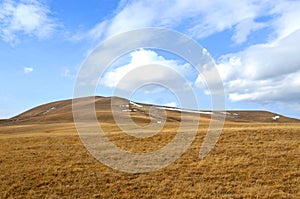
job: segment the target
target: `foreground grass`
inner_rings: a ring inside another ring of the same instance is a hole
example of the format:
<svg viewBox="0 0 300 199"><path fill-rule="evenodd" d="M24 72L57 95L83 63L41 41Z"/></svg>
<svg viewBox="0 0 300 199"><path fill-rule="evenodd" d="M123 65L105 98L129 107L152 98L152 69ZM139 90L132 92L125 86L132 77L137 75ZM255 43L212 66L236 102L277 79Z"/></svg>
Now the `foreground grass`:
<svg viewBox="0 0 300 199"><path fill-rule="evenodd" d="M142 174L127 174L112 169L100 163L90 155L82 144L72 124L55 124L12 126L0 127L0 198L7 198L300 198L300 124L275 124L243 123L227 123L221 137L213 151L205 159L198 159L198 153L206 130L205 126L200 129L194 142L187 152L173 164L161 170ZM177 126L170 123L162 134L144 142L137 140L132 141L130 137L122 135L115 127L107 127L114 132L108 135L111 140L125 149L140 152L155 150L173 138Z"/></svg>

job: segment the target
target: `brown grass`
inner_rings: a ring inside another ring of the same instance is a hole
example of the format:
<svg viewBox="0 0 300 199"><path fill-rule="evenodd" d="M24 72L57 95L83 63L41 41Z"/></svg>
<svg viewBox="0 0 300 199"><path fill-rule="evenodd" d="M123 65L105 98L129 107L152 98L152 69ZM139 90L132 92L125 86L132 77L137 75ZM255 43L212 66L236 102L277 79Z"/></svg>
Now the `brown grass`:
<svg viewBox="0 0 300 199"><path fill-rule="evenodd" d="M1 168L0 173L0 193L2 198L122 198L300 198L300 192L299 186L300 180L300 124L279 124L275 126L271 124L247 123L227 123L221 137L213 151L205 159L199 159L198 154L206 127L200 129L194 142L188 151L174 163L164 169L144 174L127 174L112 169L100 163L90 155L82 144L71 122L63 124L55 124L12 126L5 126L0 128L0 144L1 148L0 159ZM136 145L130 145L130 138L119 133L113 133L109 135L110 139L129 150L138 151L157 149L156 140L159 144L163 138L167 140L172 139L172 134L166 132L150 141L143 142L135 140ZM167 129L170 132L175 131L177 127L170 123Z"/></svg>
<svg viewBox="0 0 300 199"><path fill-rule="evenodd" d="M8 122L0 124L0 198L300 198L300 123L278 123L240 122L227 121L218 143L208 156L203 159L199 159L199 150L208 126L209 118L202 118L196 138L187 152L179 159L169 166L157 171L139 174L128 174L107 167L92 157L81 142L74 125L71 120L72 116L67 114L70 109L64 100L63 117L58 110L49 116L41 114L42 107L20 116L25 119L18 122ZM129 151L144 153L159 149L174 138L179 122L175 120L168 121L162 131L153 137L144 139L134 138L123 133L114 123L109 111L103 105L102 110L98 112L99 118L105 119L102 125L111 141L122 148ZM150 121L148 117L137 112L131 114L135 121L143 125ZM177 113L169 112L169 116L175 118ZM53 105L49 104L47 109Z"/></svg>

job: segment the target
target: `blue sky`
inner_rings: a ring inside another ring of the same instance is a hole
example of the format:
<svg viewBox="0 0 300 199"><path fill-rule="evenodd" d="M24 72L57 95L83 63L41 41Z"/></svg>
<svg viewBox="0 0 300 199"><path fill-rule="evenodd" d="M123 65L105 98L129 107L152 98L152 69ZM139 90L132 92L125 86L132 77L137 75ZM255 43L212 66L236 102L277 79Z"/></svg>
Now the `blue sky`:
<svg viewBox="0 0 300 199"><path fill-rule="evenodd" d="M288 116L300 118L300 24L298 20L300 16L300 1L284 0L265 0L261 1L251 0L240 1L236 0L229 1L213 0L160 1L144 0L127 1L95 0L73 2L60 0L1 0L0 5L0 69L1 73L0 84L0 118L8 118L28 109L41 104L57 100L72 98L76 75L89 53L105 39L123 32L146 27L158 27L172 29L182 33L195 40L206 49L214 60L223 82L226 94L226 109L262 109L280 113ZM136 59L142 56L151 63L164 63L176 68L184 74L184 67L189 68L184 61L177 57L168 53L151 49L145 49L130 53L114 63L107 75L102 78L104 84L99 86L95 95L110 95L118 79L124 72L128 72ZM132 99L143 102L180 106L178 102L172 93L161 88L145 87L134 93ZM189 82L195 86L195 91L199 100L199 109L210 109L210 97L206 95L204 89L197 88L196 78L190 69L187 77ZM138 81L128 83L128 89ZM170 78L166 76L161 78Z"/></svg>

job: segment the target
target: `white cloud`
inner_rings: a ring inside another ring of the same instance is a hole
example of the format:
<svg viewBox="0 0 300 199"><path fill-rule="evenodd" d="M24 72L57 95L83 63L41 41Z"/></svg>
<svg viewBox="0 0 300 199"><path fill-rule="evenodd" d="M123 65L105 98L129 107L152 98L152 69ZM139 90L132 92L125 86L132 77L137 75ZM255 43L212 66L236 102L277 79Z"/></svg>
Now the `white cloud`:
<svg viewBox="0 0 300 199"><path fill-rule="evenodd" d="M30 67L24 67L23 71L24 71L25 74L29 74L29 73L33 72L34 69Z"/></svg>
<svg viewBox="0 0 300 199"><path fill-rule="evenodd" d="M240 1L236 0L230 1L215 1L206 1L199 3L203 9L199 9L200 13L198 15L196 19L197 20L197 24L193 26L189 29L192 35L197 38L201 38L206 37L217 32L220 32L227 29L230 29L236 25L238 25L246 20L252 20L260 15L261 10L267 9L268 5L262 1ZM255 23L251 24L247 29L255 29L251 27ZM192 4L189 6L193 6Z"/></svg>
<svg viewBox="0 0 300 199"><path fill-rule="evenodd" d="M246 19L237 24L235 29L235 33L232 37L232 38L236 43L240 44L246 41L248 36L252 33L251 32L258 30L262 28L266 27L266 24L262 23L257 23L255 22L251 19Z"/></svg>
<svg viewBox="0 0 300 199"><path fill-rule="evenodd" d="M168 1L160 0L156 1L148 0L137 0L135 1L129 1L125 4L123 2L115 16L110 19L101 22L97 24L85 34L89 38L98 39L103 38L134 29L153 26L177 29L189 34L195 38L203 38L215 33L237 26L234 39L238 42L242 42L248 36L249 32L252 32L264 27L264 22L258 23L254 22L254 19L263 13L268 14L267 10L275 3L264 1L258 1L254 0L244 1L235 0L229 1L216 0L212 1L208 0L201 1L197 0L183 0ZM81 34L78 38L84 38Z"/></svg>
<svg viewBox="0 0 300 199"><path fill-rule="evenodd" d="M39 1L35 0L25 0L17 2L12 0L4 0L4 2L0 4L0 36L4 41L9 42L15 42L18 38L18 34L22 33L20 34L31 36L35 36L41 39L46 38L52 33L57 26L54 20L50 16L51 13L49 9Z"/></svg>
<svg viewBox="0 0 300 199"><path fill-rule="evenodd" d="M62 75L61 73L62 77L70 77L71 76L70 71L68 68L63 68Z"/></svg>
<svg viewBox="0 0 300 199"><path fill-rule="evenodd" d="M300 43L300 28L299 30L280 40L268 44L251 46L239 53L226 55L219 60L218 68L223 79L230 99L233 101L253 101L262 103L273 102L291 102L299 104L300 94L300 58L299 54L300 50L300 46L295 44Z"/></svg>
<svg viewBox="0 0 300 199"><path fill-rule="evenodd" d="M152 92L156 86L154 85L160 84L169 88L183 89L188 85L187 79L183 77L189 72L188 69L191 65L187 64L180 65L177 61L173 60L167 60L163 57L158 55L155 51L149 50L140 49L140 50L130 53L131 59L129 64L121 66L105 73L101 81L105 85L112 88L118 88L123 90L132 91L148 83L153 86L148 86L144 87L144 91Z"/></svg>
<svg viewBox="0 0 300 199"><path fill-rule="evenodd" d="M73 71L68 67L63 67L62 69L61 76L65 78L71 79L75 78L75 76L74 71Z"/></svg>
<svg viewBox="0 0 300 199"><path fill-rule="evenodd" d="M270 14L277 15L278 15L278 17L274 19L272 25L274 28L277 37L280 39L284 38L288 36L294 32L300 29L300 24L297 19L299 19L300 15L299 8L300 10L300 1L293 1L291 0L287 1L283 0L275 1L274 2L272 9L270 10Z"/></svg>

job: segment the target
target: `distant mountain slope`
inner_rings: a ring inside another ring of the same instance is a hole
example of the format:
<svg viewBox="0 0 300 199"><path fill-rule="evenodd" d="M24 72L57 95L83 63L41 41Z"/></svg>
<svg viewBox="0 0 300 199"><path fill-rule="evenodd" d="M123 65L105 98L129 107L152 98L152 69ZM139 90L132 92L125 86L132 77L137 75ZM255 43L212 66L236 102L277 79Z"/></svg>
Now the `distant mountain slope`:
<svg viewBox="0 0 300 199"><path fill-rule="evenodd" d="M263 122L270 123L268 122L281 123L299 123L300 121L300 120L294 118L290 118L279 114L266 111L258 110L235 110L237 111L229 110L231 111L226 111L232 114L228 116L227 119L231 121L241 122L245 121L252 122Z"/></svg>
<svg viewBox="0 0 300 199"><path fill-rule="evenodd" d="M151 106L155 106L159 110L164 109L167 113L168 116L167 121L180 121L180 111L193 117L198 117L210 119L212 114L221 115L226 115L226 120L234 122L264 122L268 123L272 122L281 123L298 123L300 120L283 116L278 114L265 111L247 111L235 110L214 112L206 111L199 111L183 110L176 108L152 105L132 102L126 99L115 97L102 97L98 96L94 98L92 97L78 99L74 100L77 106L83 109L89 104L95 102L95 110L96 110L98 119L103 122L110 122L115 121L111 112L112 108L119 111L119 115L127 115L121 113L129 112L134 121L149 122L153 118L159 122L160 119L158 115L153 114L149 116L149 111ZM0 124L7 123L50 123L54 122L58 123L65 122L73 122L72 101L70 98L69 100L65 100L53 102L38 106L18 115L7 120L0 120Z"/></svg>

